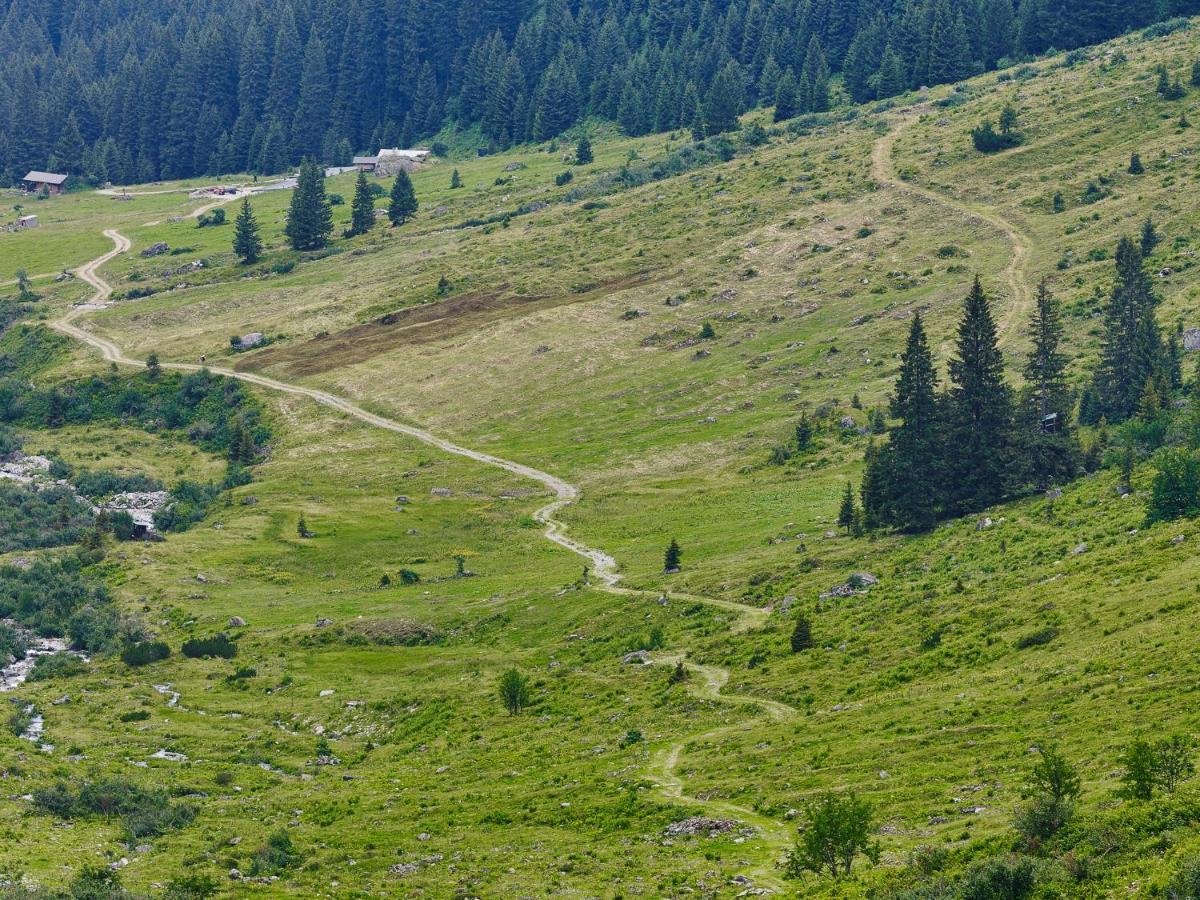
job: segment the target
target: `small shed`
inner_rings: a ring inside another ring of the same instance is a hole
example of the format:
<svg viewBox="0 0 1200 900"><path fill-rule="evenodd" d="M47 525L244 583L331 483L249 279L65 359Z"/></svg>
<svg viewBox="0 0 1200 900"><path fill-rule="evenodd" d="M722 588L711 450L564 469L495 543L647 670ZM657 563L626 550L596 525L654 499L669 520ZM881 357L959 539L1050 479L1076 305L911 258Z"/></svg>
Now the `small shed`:
<svg viewBox="0 0 1200 900"><path fill-rule="evenodd" d="M29 192L40 192L45 190L53 194L61 193L69 175L36 171L30 171L22 180L23 189Z"/></svg>
<svg viewBox="0 0 1200 900"><path fill-rule="evenodd" d="M353 158L353 165L358 171L371 173L375 171L378 160L378 156L357 156Z"/></svg>
<svg viewBox="0 0 1200 900"><path fill-rule="evenodd" d="M18 228L36 228L39 224L38 215L25 215L18 218L16 223Z"/></svg>

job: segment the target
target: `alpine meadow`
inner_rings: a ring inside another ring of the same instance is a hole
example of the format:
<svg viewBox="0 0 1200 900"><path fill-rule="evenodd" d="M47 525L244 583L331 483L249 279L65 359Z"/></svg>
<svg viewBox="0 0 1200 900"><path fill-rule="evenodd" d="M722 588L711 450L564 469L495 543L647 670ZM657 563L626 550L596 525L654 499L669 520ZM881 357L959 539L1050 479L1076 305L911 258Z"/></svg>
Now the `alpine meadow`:
<svg viewBox="0 0 1200 900"><path fill-rule="evenodd" d="M0 900L250 897L573 898L800 897L875 900L1200 899L1200 206L1200 5L1186 0L347 0L62 0L0 0L0 880Z"/></svg>

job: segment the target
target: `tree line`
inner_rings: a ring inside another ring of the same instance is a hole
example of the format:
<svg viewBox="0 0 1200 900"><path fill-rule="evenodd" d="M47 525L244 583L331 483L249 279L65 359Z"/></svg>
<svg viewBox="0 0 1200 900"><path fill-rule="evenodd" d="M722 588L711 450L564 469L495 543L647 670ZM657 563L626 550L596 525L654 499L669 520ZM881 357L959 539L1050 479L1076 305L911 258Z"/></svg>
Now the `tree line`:
<svg viewBox="0 0 1200 900"><path fill-rule="evenodd" d="M1093 43L1171 15L1200 12L1200 0L1116 5L1109 0L733 0L471 0L190 0L131 0L103 5L71 0L0 0L0 51L6 70L0 85L0 180L10 183L30 169L56 169L97 181L125 183L238 171L279 172L307 157L345 164L352 153L429 140L448 124L476 129L484 147L550 139L590 115L614 121L632 135L685 127L710 134L735 127L737 115L757 105L782 107L781 118L827 107L832 77L840 73L846 95L860 103L920 86L955 81L1024 56Z"/></svg>
<svg viewBox="0 0 1200 900"><path fill-rule="evenodd" d="M842 499L837 521L846 529L894 528L907 531L925 531L944 518L963 515L1069 480L1100 465L1110 440L1107 428L1123 423L1122 440L1131 469L1134 456L1155 451L1166 442L1173 396L1183 384L1178 336L1164 337L1154 314L1159 301L1145 269L1142 245L1127 237L1120 239L1115 256L1116 277L1104 310L1100 358L1090 382L1078 394L1068 382L1061 307L1045 280L1039 284L1028 329L1031 347L1023 366L1024 385L1018 392L1008 383L990 303L977 277L964 301L957 332L956 353L947 365L948 383L942 387L920 313L913 316L889 408L893 421L885 445L869 444L858 501L849 488ZM1097 426L1097 434L1085 454L1075 429L1076 409L1083 424ZM1192 465L1198 476L1187 483L1188 499L1200 506L1200 465Z"/></svg>

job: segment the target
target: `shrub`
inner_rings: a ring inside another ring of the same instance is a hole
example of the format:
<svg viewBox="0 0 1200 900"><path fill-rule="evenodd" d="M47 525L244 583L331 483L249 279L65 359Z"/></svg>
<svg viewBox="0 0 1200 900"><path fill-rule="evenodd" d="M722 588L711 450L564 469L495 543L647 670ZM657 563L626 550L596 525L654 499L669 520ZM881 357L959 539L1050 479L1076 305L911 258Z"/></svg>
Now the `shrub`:
<svg viewBox="0 0 1200 900"><path fill-rule="evenodd" d="M971 131L971 137L976 150L985 153L995 153L1021 144L1021 136L1015 131L1004 132L1004 131L997 132L991 120L986 120Z"/></svg>
<svg viewBox="0 0 1200 900"><path fill-rule="evenodd" d="M790 640L790 645L793 653L797 653L811 648L813 644L811 634L811 625L807 617L802 614L797 616L796 622Z"/></svg>
<svg viewBox="0 0 1200 900"><path fill-rule="evenodd" d="M302 861L302 856L295 848L288 833L283 829L273 832L268 838L266 844L256 851L250 869L250 874L254 876L277 874L292 868Z"/></svg>
<svg viewBox="0 0 1200 900"><path fill-rule="evenodd" d="M219 634L209 638L191 639L183 643L181 651L187 658L218 658L231 659L237 656L237 645L225 634Z"/></svg>
<svg viewBox="0 0 1200 900"><path fill-rule="evenodd" d="M1053 627L1047 627L1024 635L1017 640L1016 645L1016 649L1026 649L1047 644L1054 640L1058 635L1058 629Z"/></svg>
<svg viewBox="0 0 1200 900"><path fill-rule="evenodd" d="M198 217L197 222L197 227L200 228L219 226L226 224L226 213L223 208L218 207Z"/></svg>
<svg viewBox="0 0 1200 900"><path fill-rule="evenodd" d="M1194 855L1182 861L1177 868L1167 888L1166 893L1168 900L1194 900L1200 896L1200 855Z"/></svg>
<svg viewBox="0 0 1200 900"><path fill-rule="evenodd" d="M574 179L574 173L569 170L559 174L555 178L555 185L561 187L567 185Z"/></svg>
<svg viewBox="0 0 1200 900"><path fill-rule="evenodd" d="M28 676L28 681L35 682L57 677L68 677L81 673L86 667L82 660L74 654L61 652L41 656L37 658L33 667Z"/></svg>
<svg viewBox="0 0 1200 900"><path fill-rule="evenodd" d="M163 900L205 900L218 894L219 890L218 884L211 876L195 874L190 874L172 879L167 885L162 896Z"/></svg>
<svg viewBox="0 0 1200 900"><path fill-rule="evenodd" d="M1073 806L1069 801L1057 800L1052 796L1043 794L1033 798L1018 808L1014 818L1014 829L1030 842L1040 841L1051 837L1067 824L1073 812Z"/></svg>
<svg viewBox="0 0 1200 900"><path fill-rule="evenodd" d="M1153 481L1147 511L1147 523L1172 520L1183 517L1194 517L1200 514L1200 453L1184 449L1164 449L1157 454L1155 460L1157 469Z"/></svg>
<svg viewBox="0 0 1200 900"><path fill-rule="evenodd" d="M273 273L279 275L287 274L294 270L297 261L288 259L280 261L273 264L269 270Z"/></svg>
<svg viewBox="0 0 1200 900"><path fill-rule="evenodd" d="M167 644L160 641L142 641L127 645L121 652L121 660L131 667L139 667L168 658L171 652Z"/></svg>
<svg viewBox="0 0 1200 900"><path fill-rule="evenodd" d="M144 721L149 719L151 715L149 711L140 709L126 712L119 717L120 722L131 722Z"/></svg>
<svg viewBox="0 0 1200 900"><path fill-rule="evenodd" d="M514 668L507 671L501 677L499 691L503 704L511 715L518 715L529 702L528 679Z"/></svg>
<svg viewBox="0 0 1200 900"><path fill-rule="evenodd" d="M1036 883L1033 861L1027 857L1007 857L981 861L970 868L962 880L960 897L964 900L1023 900L1031 895Z"/></svg>
<svg viewBox="0 0 1200 900"><path fill-rule="evenodd" d="M1152 745L1143 738L1137 738L1123 751L1120 760L1124 768L1122 779L1125 786L1124 792L1129 797L1141 800L1148 800L1152 798L1156 782L1157 756Z"/></svg>

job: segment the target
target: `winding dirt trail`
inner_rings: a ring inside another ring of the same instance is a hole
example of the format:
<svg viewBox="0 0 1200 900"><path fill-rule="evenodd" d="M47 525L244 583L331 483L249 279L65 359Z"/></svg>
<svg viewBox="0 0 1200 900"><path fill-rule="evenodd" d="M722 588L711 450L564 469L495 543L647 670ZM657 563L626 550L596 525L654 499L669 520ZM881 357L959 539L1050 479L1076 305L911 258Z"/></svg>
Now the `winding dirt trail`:
<svg viewBox="0 0 1200 900"><path fill-rule="evenodd" d="M545 527L544 536L552 542L588 560L599 589L618 596L657 600L659 592L621 587L617 562L611 555L571 538L557 513L580 497L580 489L563 479L529 466L467 448L423 430L370 412L348 400L326 392L228 368L180 363L162 363L162 367L182 371L208 371L281 393L310 398L316 402L378 428L410 437L445 452L492 466L540 483L556 496L554 500L534 512L534 519ZM665 799L694 807L712 817L733 818L758 830L763 858L742 873L751 877L755 886L787 890L778 866L782 854L793 844L795 829L738 804L687 795L684 778L679 772L681 758L689 744L709 742L753 722L743 720L687 736L654 752L647 775ZM130 249L130 240L111 228L103 233L114 242L114 249L79 268L75 274L95 289L91 299L50 324L55 330L99 350L105 360L120 365L143 367L144 361L127 356L118 346L74 324L86 312L108 307L113 288L97 273L101 266ZM723 693L730 676L728 669L689 662L682 654L656 656L652 662L658 666L674 666L681 661L689 672L686 688L691 695L707 701L759 709L771 720L783 720L799 715L797 710L783 703L753 696ZM736 615L731 628L735 633L763 625L771 612L726 600L691 594L671 594L674 600L701 603Z"/></svg>
<svg viewBox="0 0 1200 900"><path fill-rule="evenodd" d="M872 178L880 188L893 190L899 193L923 197L935 203L956 209L987 223L1002 233L1012 245L1012 255L1001 276L1008 288L1011 300L1003 316L997 323L998 336L1002 339L1010 338L1019 322L1027 318L1034 299L1028 272L1031 250L1031 239L1017 226L991 208L969 202L957 200L915 183L902 181L896 173L893 160L893 152L896 142L905 129L913 123L918 115L927 110L927 106L919 105L905 110L893 123L893 127L876 141L872 149Z"/></svg>

